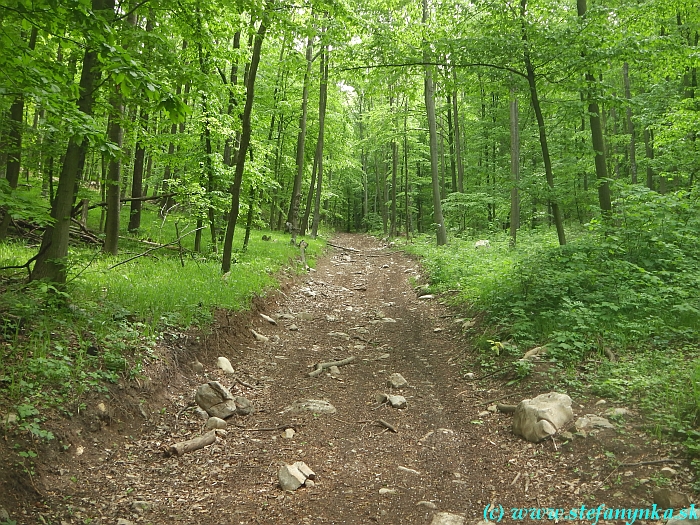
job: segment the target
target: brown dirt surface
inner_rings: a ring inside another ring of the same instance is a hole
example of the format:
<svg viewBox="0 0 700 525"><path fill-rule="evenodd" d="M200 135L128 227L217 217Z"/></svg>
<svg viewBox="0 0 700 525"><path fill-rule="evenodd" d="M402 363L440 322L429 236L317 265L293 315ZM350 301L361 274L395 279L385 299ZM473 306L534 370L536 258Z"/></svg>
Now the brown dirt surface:
<svg viewBox="0 0 700 525"><path fill-rule="evenodd" d="M437 511L458 514L475 523L489 503L505 510L502 522L512 523L511 507L595 508L599 505L633 508L651 504L654 485L667 483L688 492L691 475L681 463L620 465L676 457L681 451L660 444L642 430L644 422L636 412L615 421L616 429L531 444L512 434L510 415L486 410L495 400L510 403L545 392L543 384L555 370L542 363L528 381L506 386L505 380L481 376L470 341L478 327L464 333L458 314L436 299L419 299L414 288L422 280L419 262L365 235L338 235L313 272L256 302L252 313L218 315L216 325L207 333L170 334L163 342L164 357L149 380L119 385L108 397L95 397L80 418L49 420L57 435L57 444L40 451L32 479L16 461L0 462L0 503L18 524L117 524L119 519L142 524L430 524ZM163 447L201 435L206 419L196 413L195 388L208 380L216 380L253 403L256 413L231 419L225 433L213 445L178 457L164 458ZM314 486L287 493L279 488L278 471L283 464L304 461L317 475ZM377 394L392 393L386 382L392 373L401 373L410 386L393 393L405 396L408 407L399 410L377 402ZM308 399L326 400L337 408L333 415L287 410L294 401ZM326 371L316 378L307 376L317 363L351 357L356 359L333 375ZM575 417L613 406L573 395ZM215 365L218 356L230 359L236 377L226 376ZM0 455L10 458L13 437L6 432ZM202 375L190 368L195 355L205 367ZM258 315L290 314L271 324ZM269 342L256 342L250 329L270 338ZM381 419L396 428L395 434L377 422ZM292 438L283 437L285 427L296 430ZM664 478L662 467L674 468Z"/></svg>

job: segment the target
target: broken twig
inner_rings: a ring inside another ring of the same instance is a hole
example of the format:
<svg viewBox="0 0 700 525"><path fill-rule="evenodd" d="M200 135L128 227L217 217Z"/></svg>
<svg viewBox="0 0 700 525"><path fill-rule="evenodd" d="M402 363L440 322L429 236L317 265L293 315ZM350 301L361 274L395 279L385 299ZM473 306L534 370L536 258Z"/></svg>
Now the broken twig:
<svg viewBox="0 0 700 525"><path fill-rule="evenodd" d="M316 377L320 375L324 370L333 366L341 366L349 364L355 360L355 356L350 356L342 360L330 362L320 363L316 365L316 369L306 375L310 377Z"/></svg>

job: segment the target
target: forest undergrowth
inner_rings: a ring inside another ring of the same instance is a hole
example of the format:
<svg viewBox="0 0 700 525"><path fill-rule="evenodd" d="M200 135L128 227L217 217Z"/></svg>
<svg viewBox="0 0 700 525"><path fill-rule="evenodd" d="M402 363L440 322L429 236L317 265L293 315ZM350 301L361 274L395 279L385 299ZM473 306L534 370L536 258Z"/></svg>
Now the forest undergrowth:
<svg viewBox="0 0 700 525"><path fill-rule="evenodd" d="M700 224L700 206L697 193L680 192L664 195L633 186L615 202L613 214L607 221L595 220L576 231L569 230L570 243L560 248L550 227L518 231L517 246L512 248L506 232L495 232L490 236L453 235L448 246L435 247L432 237L419 237L404 249L420 256L430 279L430 289L479 320L470 328L477 342L482 368L493 369L504 366L522 378L532 370L532 362L521 359L525 352L539 346L546 347L545 359L556 362L550 385L570 391L588 390L592 394L635 404L645 411L655 434L684 444L697 468L700 464L700 347L700 243L696 235ZM489 248L475 248L475 240L489 238Z"/></svg>
<svg viewBox="0 0 700 525"><path fill-rule="evenodd" d="M123 233L122 248L118 256L103 254L100 246L77 244L71 247L68 284L60 288L45 281L27 282L26 269L3 270L0 283L0 345L3 354L0 363L0 405L17 416L20 429L39 439L53 439L52 434L41 427L49 408L69 416L81 413L87 392L106 392L108 384L123 378L134 379L141 377L146 366L160 359L158 344L167 332L178 333L192 327L206 328L213 318L214 310L220 308L236 311L249 307L253 298L277 287L279 278L300 271L299 248L290 244L288 234L254 230L246 250L238 249L232 271L222 276L220 257L205 242L201 253L192 251L193 235L182 239L183 251L176 246L152 250L161 243L168 243L194 228L186 214L174 214L163 220L155 207L144 210L144 227L136 234ZM21 266L36 253L36 248L21 240L0 244L0 266ZM306 255L310 266L323 246L323 240L309 240ZM97 227L99 221L99 209L90 213L88 225ZM235 243L245 233L241 227Z"/></svg>

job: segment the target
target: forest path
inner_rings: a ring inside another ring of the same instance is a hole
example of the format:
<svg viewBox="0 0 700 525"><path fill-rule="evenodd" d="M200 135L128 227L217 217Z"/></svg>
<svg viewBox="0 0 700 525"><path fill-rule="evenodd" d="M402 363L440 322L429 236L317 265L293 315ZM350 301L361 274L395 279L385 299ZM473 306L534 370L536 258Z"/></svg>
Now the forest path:
<svg viewBox="0 0 700 525"><path fill-rule="evenodd" d="M511 523L511 507L574 507L616 503L629 507L632 488L614 493L606 491L619 474L594 438L556 445L553 440L531 445L511 433L509 415L485 412L489 401L507 396L511 403L538 393L537 384L505 390L500 381L464 379L462 367L471 362L457 317L436 299L418 299L412 279L421 277L418 263L403 253L387 249L375 239L358 235L338 235L328 255L319 259L317 269L292 286L267 298L259 310L270 316L287 315L274 326L254 312L241 316L221 316L213 333L196 341L190 351L204 364L206 378L186 368L174 375L160 406L148 415L151 425L126 443L99 450L97 439L85 438L92 453L79 457L49 492L55 504L53 511L72 507L72 523L83 523L76 518L95 517L101 525L121 523L168 524L430 524L438 512L454 513L476 524L489 502L506 509L504 522ZM194 411L193 398L198 384L217 379L234 393L252 400L256 413L230 421L226 436L207 448L165 460L160 447L202 434L204 419ZM279 488L278 471L282 464L303 461L318 475L314 486L287 493ZM392 391L387 385L391 373L400 373L410 385L396 392L408 400L404 410L379 405L375 396ZM324 399L338 409L333 415L286 410L295 400ZM307 376L316 363L351 357L356 359L333 375ZM218 355L229 358L235 370L235 379L215 367ZM296 431L290 440L280 430L265 430L281 425L293 426ZM270 338L268 342L255 341L250 329ZM396 428L396 434L376 423L380 418ZM64 481L73 474L75 483Z"/></svg>

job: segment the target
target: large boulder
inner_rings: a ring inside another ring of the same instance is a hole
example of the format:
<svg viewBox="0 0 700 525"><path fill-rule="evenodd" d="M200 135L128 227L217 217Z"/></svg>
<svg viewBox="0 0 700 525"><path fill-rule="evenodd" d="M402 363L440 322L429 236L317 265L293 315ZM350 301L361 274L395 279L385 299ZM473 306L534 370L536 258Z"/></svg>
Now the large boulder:
<svg viewBox="0 0 700 525"><path fill-rule="evenodd" d="M554 434L565 425L573 420L573 412L571 406L572 401L568 395L554 392L542 394L532 399L525 399L518 404L513 415L512 429L515 434L523 437L530 442L538 442Z"/></svg>
<svg viewBox="0 0 700 525"><path fill-rule="evenodd" d="M215 380L199 386L195 395L195 402L212 417L216 417L221 419L225 419L235 414L237 410L235 399L228 389Z"/></svg>

